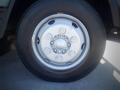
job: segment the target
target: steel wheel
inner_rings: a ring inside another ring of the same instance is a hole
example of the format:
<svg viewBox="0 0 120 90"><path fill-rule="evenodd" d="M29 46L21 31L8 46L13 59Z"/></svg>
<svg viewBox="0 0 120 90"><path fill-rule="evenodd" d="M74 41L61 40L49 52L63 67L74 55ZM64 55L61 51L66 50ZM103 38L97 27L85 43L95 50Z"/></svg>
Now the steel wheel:
<svg viewBox="0 0 120 90"><path fill-rule="evenodd" d="M96 11L87 3L83 0L52 0L49 2L48 0L38 1L32 5L24 15L25 15L22 19L20 23L20 24L17 37L17 48L18 54L20 57L23 63L27 68L29 71L43 79L53 81L70 81L75 80L79 78L81 78L87 75L96 67L103 55L105 47L106 35L104 27Z"/></svg>
<svg viewBox="0 0 120 90"><path fill-rule="evenodd" d="M90 41L88 33L86 28L82 22L76 18L70 15L58 13L47 17L40 22L36 27L33 34L32 39L32 45L34 52L36 56L39 60L41 62L46 66L52 69L59 70L63 70L70 69L76 66L82 62L87 54L89 50L90 46Z"/></svg>

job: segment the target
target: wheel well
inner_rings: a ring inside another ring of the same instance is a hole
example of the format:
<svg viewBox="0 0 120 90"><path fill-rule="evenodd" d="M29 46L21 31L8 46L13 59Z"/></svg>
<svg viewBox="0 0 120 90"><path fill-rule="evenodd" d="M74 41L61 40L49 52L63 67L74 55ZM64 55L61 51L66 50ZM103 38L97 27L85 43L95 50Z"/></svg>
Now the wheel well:
<svg viewBox="0 0 120 90"><path fill-rule="evenodd" d="M98 13L102 20L105 26L107 32L111 31L110 30L113 26L113 22L112 17L111 8L109 2L109 0L86 0Z"/></svg>
<svg viewBox="0 0 120 90"><path fill-rule="evenodd" d="M20 20L26 10L31 4L35 2L35 0L16 0L14 6L10 15L10 17L8 23L7 29L6 32L7 34L11 34L15 33Z"/></svg>
<svg viewBox="0 0 120 90"><path fill-rule="evenodd" d="M36 1L38 1L36 0L16 0L15 4L11 13L7 28L7 33L14 33L15 35L17 27L22 16L28 7L34 3ZM97 11L101 18L106 28L107 32L109 32L109 29L112 28L113 24L110 6L108 0L84 0L86 1ZM43 2L41 1L45 1L43 0L39 0L39 1Z"/></svg>

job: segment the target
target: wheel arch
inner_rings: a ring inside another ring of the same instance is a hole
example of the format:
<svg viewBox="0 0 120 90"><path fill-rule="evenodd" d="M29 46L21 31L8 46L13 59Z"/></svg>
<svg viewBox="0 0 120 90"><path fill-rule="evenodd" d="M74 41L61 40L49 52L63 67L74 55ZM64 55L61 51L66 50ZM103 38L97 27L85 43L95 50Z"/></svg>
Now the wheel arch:
<svg viewBox="0 0 120 90"><path fill-rule="evenodd" d="M115 0L84 0L87 2L97 11L103 22L106 28L107 32L109 32L110 29L117 24L117 26L120 21L118 18L119 18L119 15L116 16L118 17L115 17L114 13L117 13L118 15L118 9L119 11L118 7L119 9L118 4L117 6L114 2L115 5L114 6L111 2L117 1ZM11 34L11 33L13 34L14 33L15 35L17 27L20 20L27 8L28 8L36 1L38 0L28 0L30 1L26 0L16 0L14 4L14 6L10 14L9 21L8 19L7 29L5 31L5 35L6 33L6 32ZM41 2L46 0L39 0ZM112 8L115 6L116 6L116 8ZM117 9L117 11L115 10L113 9Z"/></svg>

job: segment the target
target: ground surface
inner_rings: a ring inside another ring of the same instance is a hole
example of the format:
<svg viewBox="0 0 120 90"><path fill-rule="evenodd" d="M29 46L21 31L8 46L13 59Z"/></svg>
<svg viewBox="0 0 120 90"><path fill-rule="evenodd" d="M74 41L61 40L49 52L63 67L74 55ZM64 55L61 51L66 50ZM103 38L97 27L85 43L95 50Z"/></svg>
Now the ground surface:
<svg viewBox="0 0 120 90"><path fill-rule="evenodd" d="M12 51L3 56L0 57L0 90L120 90L120 43L113 42L109 41L107 41L107 44L105 53L101 62L95 70L86 77L84 78L83 79L68 83L60 83L50 82L42 80L39 78L30 73L24 66L21 62L16 52L17 51Z"/></svg>

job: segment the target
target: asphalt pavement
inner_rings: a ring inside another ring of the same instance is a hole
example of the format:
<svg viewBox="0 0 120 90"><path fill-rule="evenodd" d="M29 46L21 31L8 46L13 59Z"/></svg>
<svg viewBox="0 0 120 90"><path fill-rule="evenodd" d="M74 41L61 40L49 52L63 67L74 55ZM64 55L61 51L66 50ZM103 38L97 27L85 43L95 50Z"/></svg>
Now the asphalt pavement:
<svg viewBox="0 0 120 90"><path fill-rule="evenodd" d="M111 41L107 41L107 45L106 48L105 53L99 64L96 69L87 76L82 79L72 82L67 83L51 82L45 81L37 77L29 72L24 66L21 61L16 52L16 50L13 50L6 54L0 57L0 90L120 90L120 43Z"/></svg>

